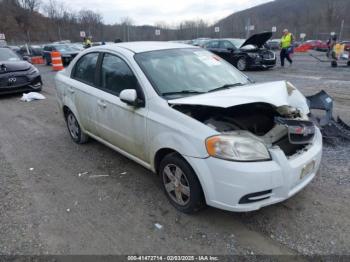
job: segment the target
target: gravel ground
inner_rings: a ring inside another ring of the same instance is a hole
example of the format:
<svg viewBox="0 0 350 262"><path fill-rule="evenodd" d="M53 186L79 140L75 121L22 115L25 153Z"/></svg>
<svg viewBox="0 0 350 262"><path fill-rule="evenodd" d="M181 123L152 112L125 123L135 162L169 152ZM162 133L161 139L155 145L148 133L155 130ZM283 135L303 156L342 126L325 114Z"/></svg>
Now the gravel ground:
<svg viewBox="0 0 350 262"><path fill-rule="evenodd" d="M265 208L257 212L238 214L208 208L196 215L190 216L179 213L172 208L161 191L157 177L140 166L95 141L83 146L75 145L70 139L56 104L53 80L54 73L48 67L40 66L45 83L44 94L47 100L30 103L19 102L20 95L8 96L0 98L0 216L0 254L213 254L350 254L350 207L348 203L350 178L349 145L325 146L321 170L313 182L304 190L286 202ZM249 76L259 82L287 79L295 84L304 94L309 95L323 89L330 93L336 100L335 111L350 123L350 73L349 68L332 69L328 63L321 63L306 55L298 55L292 68L277 69L267 71L247 72Z"/></svg>

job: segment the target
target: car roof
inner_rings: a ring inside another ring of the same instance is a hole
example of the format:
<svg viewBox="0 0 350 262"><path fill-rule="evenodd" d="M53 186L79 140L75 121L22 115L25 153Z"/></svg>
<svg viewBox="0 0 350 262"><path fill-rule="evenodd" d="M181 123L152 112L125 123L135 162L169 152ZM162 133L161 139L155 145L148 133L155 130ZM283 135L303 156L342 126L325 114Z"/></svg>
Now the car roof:
<svg viewBox="0 0 350 262"><path fill-rule="evenodd" d="M159 42L161 41L155 42L149 41L146 41L142 42L130 42L110 44L106 45L109 49L113 49L113 47L117 48L117 47L126 49L133 52L134 53L140 53L153 51L162 50L174 49L189 48L198 48L193 46L185 44L178 43L164 42Z"/></svg>

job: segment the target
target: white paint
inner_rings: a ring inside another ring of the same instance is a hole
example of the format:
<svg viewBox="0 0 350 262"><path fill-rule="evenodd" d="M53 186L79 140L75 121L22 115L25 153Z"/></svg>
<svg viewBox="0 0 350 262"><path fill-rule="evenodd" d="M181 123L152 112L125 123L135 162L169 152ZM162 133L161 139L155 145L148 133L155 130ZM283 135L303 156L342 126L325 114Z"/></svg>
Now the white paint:
<svg viewBox="0 0 350 262"><path fill-rule="evenodd" d="M289 105L300 109L305 114L309 113L305 97L295 88L289 96L285 81L249 85L216 92L168 101L159 96L135 60L135 52L183 48L189 47L185 45L159 42L142 42L140 43L128 43L94 47L81 52L64 71L57 73L55 79L59 107L67 106L75 115L83 132L149 169L155 171L154 159L157 152L162 149L171 149L179 153L190 165L197 175L202 187L208 205L219 208L232 211L250 211L288 199L309 184L314 177L320 165L322 152L322 137L320 131L316 128L317 134L307 151L287 159L283 151L277 147L266 148L271 155L271 160L264 162L241 162L227 161L209 156L204 142L210 137L217 136L221 134L204 124L174 109L173 104L201 105L225 108L250 103L259 102L268 103L276 106ZM135 107L127 105L117 96L75 80L70 77L72 70L79 59L84 55L91 52L106 52L117 55L126 62L133 72L139 83L145 98L145 107ZM276 189L270 199L255 203L240 205L239 200L248 193L265 191L267 189ZM311 161L315 161L315 170L300 181L300 170ZM90 177L100 177L109 175L102 175ZM160 224L155 227L161 228ZM255 146L253 141L251 147Z"/></svg>

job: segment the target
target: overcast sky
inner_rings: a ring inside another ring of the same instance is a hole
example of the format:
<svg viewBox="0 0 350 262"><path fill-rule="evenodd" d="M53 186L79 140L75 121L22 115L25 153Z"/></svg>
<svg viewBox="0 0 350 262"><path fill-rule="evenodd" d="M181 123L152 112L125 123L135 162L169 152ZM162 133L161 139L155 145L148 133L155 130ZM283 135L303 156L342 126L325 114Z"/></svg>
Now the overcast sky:
<svg viewBox="0 0 350 262"><path fill-rule="evenodd" d="M76 11L83 8L89 9L97 11L103 15L104 22L110 24L120 22L123 17L131 17L134 24L141 25L146 24L153 25L158 22L165 22L170 25L189 18L191 20L201 18L208 21L213 22L235 12L260 4L265 3L272 0L216 0L218 1L209 0L125 0L61 0L68 7Z"/></svg>

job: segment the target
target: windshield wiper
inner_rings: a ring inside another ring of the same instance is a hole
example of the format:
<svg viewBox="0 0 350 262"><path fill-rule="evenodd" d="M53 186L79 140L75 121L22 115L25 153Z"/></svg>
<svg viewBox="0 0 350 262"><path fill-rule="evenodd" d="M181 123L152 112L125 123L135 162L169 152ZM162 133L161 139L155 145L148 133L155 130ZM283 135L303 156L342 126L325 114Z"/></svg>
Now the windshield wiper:
<svg viewBox="0 0 350 262"><path fill-rule="evenodd" d="M234 84L226 84L218 88L213 89L209 91L208 92L208 93L213 92L214 92L227 89L234 87L245 85L242 83L236 83Z"/></svg>
<svg viewBox="0 0 350 262"><path fill-rule="evenodd" d="M162 93L163 96L173 95L184 94L202 94L206 92L202 92L193 90L182 90L180 91L176 91L172 92Z"/></svg>

